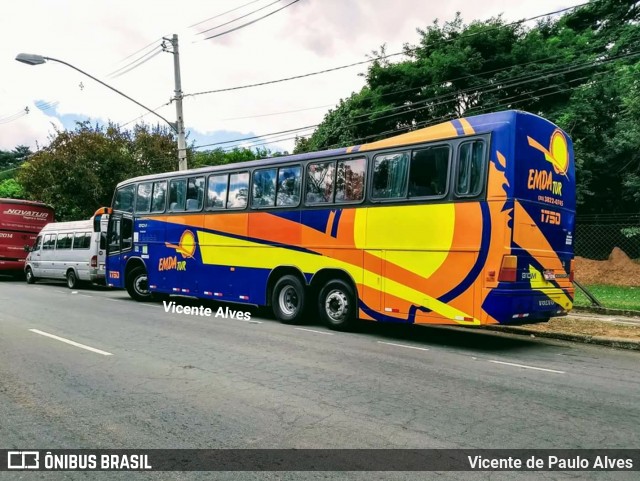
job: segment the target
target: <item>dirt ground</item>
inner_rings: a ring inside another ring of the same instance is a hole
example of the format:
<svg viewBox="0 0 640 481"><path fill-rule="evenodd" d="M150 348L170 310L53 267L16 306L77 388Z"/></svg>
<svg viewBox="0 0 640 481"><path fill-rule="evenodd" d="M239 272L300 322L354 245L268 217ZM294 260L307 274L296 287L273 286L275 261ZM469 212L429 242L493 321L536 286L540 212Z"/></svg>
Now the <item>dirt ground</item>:
<svg viewBox="0 0 640 481"><path fill-rule="evenodd" d="M591 260L580 257L575 257L575 277L577 281L585 285L598 284L602 284L622 286L640 286L640 263L635 262L628 257L623 251L618 248L614 248L608 260L602 261Z"/></svg>
<svg viewBox="0 0 640 481"><path fill-rule="evenodd" d="M547 323L529 325L525 326L528 330L540 332L557 332L611 338L640 340L640 325L635 325L618 324L593 320L562 317L558 318L553 318Z"/></svg>

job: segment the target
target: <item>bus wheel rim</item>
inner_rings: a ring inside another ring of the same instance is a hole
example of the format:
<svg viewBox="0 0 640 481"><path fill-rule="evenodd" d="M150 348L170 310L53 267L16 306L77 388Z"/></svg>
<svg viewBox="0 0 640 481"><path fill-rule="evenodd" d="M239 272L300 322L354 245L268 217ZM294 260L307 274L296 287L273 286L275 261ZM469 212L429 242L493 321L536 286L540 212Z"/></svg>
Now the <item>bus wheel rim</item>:
<svg viewBox="0 0 640 481"><path fill-rule="evenodd" d="M146 288L145 286L147 282L147 276L145 275L141 275L136 278L134 282L134 287L137 292L141 295L147 295L149 294L148 285Z"/></svg>
<svg viewBox="0 0 640 481"><path fill-rule="evenodd" d="M299 299L296 291L293 286L287 286L281 290L278 297L279 308L285 315L290 316L294 315L298 311L299 303Z"/></svg>
<svg viewBox="0 0 640 481"><path fill-rule="evenodd" d="M349 303L347 295L343 292L339 290L333 290L325 297L325 312L330 318L336 321L342 321L347 317L349 309Z"/></svg>

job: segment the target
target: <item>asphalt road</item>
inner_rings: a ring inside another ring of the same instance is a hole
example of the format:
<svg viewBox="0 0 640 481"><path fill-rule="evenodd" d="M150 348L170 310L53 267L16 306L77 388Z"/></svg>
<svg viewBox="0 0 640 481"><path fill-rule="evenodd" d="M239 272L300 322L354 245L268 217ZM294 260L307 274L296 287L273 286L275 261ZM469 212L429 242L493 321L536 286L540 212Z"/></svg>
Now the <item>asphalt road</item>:
<svg viewBox="0 0 640 481"><path fill-rule="evenodd" d="M132 302L125 292L95 288L71 291L62 284L33 284L0 279L0 448L568 448L640 448L640 357L639 353L471 330L370 324L356 333L337 333L314 323L291 327L253 313L251 321L166 313L162 305ZM145 479L432 479L433 473L147 473L134 476ZM636 480L639 473L546 473L439 473L438 479L597 479ZM11 479L131 479L132 473L12 473ZM85 345L74 346L51 335ZM183 305L201 304L173 298Z"/></svg>

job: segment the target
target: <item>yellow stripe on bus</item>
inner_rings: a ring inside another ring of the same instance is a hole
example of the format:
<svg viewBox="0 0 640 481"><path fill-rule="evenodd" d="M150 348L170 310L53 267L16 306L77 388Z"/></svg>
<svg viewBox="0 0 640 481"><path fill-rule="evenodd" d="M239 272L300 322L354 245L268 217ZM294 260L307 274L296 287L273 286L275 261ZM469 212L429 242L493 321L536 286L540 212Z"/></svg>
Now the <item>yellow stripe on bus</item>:
<svg viewBox="0 0 640 481"><path fill-rule="evenodd" d="M272 269L276 267L289 265L297 267L306 273L314 273L323 268L337 268L349 273L356 283L376 289L381 289L375 280L377 275L345 262L325 256L279 247L265 245L245 240L198 231L198 244L200 248L203 263L211 265L226 265L232 267L238 267ZM405 300L417 306L423 306L444 317L466 325L479 325L480 321L476 318L471 321L460 321L455 318L470 318L471 316L451 306L421 292L389 279L385 279L385 291L391 295Z"/></svg>

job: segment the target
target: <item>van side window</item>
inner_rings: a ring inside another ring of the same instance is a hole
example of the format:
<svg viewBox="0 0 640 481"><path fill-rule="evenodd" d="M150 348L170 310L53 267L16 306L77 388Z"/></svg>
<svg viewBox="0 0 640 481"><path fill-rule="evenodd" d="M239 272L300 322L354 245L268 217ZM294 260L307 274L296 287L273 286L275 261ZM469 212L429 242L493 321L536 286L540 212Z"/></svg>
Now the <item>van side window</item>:
<svg viewBox="0 0 640 481"><path fill-rule="evenodd" d="M137 189L136 203L135 210L136 213L149 213L151 206L152 183L148 182L138 184Z"/></svg>
<svg viewBox="0 0 640 481"><path fill-rule="evenodd" d="M60 233L62 234L58 234L57 241L56 249L58 250L65 249L70 249L72 244L73 234L64 234Z"/></svg>
<svg viewBox="0 0 640 481"><path fill-rule="evenodd" d="M153 187L152 199L151 210L152 213L161 213L165 211L166 195L167 185L166 181L160 181L158 182L154 182Z"/></svg>
<svg viewBox="0 0 640 481"><path fill-rule="evenodd" d="M193 177L188 179L187 193L186 200L186 211L201 211L203 206L204 198L204 177Z"/></svg>
<svg viewBox="0 0 640 481"><path fill-rule="evenodd" d="M46 234L44 238L43 245L43 250L50 250L55 248L56 238L55 234Z"/></svg>
<svg viewBox="0 0 640 481"><path fill-rule="evenodd" d="M89 249L91 241L91 233L87 232L76 232L74 236L73 245L73 250L80 249Z"/></svg>
<svg viewBox="0 0 640 481"><path fill-rule="evenodd" d="M187 179L174 179L170 181L169 192L169 212L183 211L185 210Z"/></svg>

